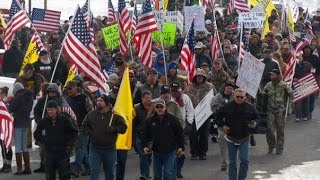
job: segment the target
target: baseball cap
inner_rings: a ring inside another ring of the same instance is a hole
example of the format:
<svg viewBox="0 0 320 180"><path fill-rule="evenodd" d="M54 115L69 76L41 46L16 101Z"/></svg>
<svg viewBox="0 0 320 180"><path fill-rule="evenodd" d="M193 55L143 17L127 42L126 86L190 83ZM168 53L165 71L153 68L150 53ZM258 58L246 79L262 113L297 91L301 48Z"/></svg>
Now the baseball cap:
<svg viewBox="0 0 320 180"><path fill-rule="evenodd" d="M171 88L167 85L163 85L161 88L161 94L168 92L172 91L171 90Z"/></svg>

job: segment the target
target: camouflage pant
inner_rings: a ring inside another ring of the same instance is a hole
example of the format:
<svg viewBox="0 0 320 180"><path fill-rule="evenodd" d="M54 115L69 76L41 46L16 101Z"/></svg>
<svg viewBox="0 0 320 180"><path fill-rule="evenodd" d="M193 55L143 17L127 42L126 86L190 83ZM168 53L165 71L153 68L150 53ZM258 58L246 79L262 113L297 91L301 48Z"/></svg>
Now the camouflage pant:
<svg viewBox="0 0 320 180"><path fill-rule="evenodd" d="M285 124L284 111L286 110L279 110L275 111L269 111L268 116L267 128L266 137L269 148L270 149L274 149L275 147L277 152L281 152L283 151L284 141L284 132Z"/></svg>
<svg viewBox="0 0 320 180"><path fill-rule="evenodd" d="M224 139L225 133L220 129L218 129L218 141L220 149L220 155L222 159L222 163L227 163L227 143L225 137Z"/></svg>

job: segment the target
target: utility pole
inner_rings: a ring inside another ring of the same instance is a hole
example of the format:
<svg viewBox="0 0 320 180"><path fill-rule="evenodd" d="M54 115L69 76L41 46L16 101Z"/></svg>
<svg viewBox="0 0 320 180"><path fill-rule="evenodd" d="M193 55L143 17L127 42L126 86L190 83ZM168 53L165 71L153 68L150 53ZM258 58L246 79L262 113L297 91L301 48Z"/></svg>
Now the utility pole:
<svg viewBox="0 0 320 180"><path fill-rule="evenodd" d="M28 3L28 11L29 15L28 13L29 17L31 17L31 10L32 4L32 0L29 0Z"/></svg>
<svg viewBox="0 0 320 180"><path fill-rule="evenodd" d="M47 0L44 0L44 9L47 9Z"/></svg>

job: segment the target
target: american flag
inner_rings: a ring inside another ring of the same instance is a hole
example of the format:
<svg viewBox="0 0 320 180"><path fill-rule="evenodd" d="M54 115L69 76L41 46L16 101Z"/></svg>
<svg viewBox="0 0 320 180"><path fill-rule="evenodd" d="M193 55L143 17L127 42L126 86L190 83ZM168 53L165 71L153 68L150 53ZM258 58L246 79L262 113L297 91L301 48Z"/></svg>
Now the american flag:
<svg viewBox="0 0 320 180"><path fill-rule="evenodd" d="M296 56L298 52L299 52L307 45L311 43L311 41L313 38L311 35L307 34L306 34L303 39L296 47L296 49L295 50L292 46L291 51L292 56L289 62L286 66L286 70L283 76L283 81L291 85L292 83L295 71L296 63L297 65L297 60Z"/></svg>
<svg viewBox="0 0 320 180"><path fill-rule="evenodd" d="M292 42L296 42L296 38L290 28L287 29L289 29L289 33L290 41Z"/></svg>
<svg viewBox="0 0 320 180"><path fill-rule="evenodd" d="M0 139L4 141L4 145L5 145L7 149L11 147L11 145L13 137L13 121L3 101L1 99L0 101Z"/></svg>
<svg viewBox="0 0 320 180"><path fill-rule="evenodd" d="M295 82L293 82L293 88L294 98L293 102L297 102L310 95L319 91L319 87L317 82L315 78L312 73L310 73L307 75Z"/></svg>
<svg viewBox="0 0 320 180"><path fill-rule="evenodd" d="M249 12L250 12L250 8L246 0L234 0L234 6L238 13Z"/></svg>
<svg viewBox="0 0 320 180"><path fill-rule="evenodd" d="M65 99L65 98L62 97L62 106L61 104L62 108L62 112L64 112L68 114L72 117L73 120L77 120L76 116L74 112L70 106Z"/></svg>
<svg viewBox="0 0 320 180"><path fill-rule="evenodd" d="M209 8L214 9L215 8L216 0L201 0L201 5L205 7L211 7Z"/></svg>
<svg viewBox="0 0 320 180"><path fill-rule="evenodd" d="M89 79L97 84L97 86L101 88L103 92L106 92L103 79L103 75L101 71L101 67L96 53L95 48L91 39L90 33L87 27L87 25L83 15L78 7L77 11L70 29L69 33L67 33L65 42L63 46L64 46L66 54L69 58L71 62L71 64L75 64L81 72L83 72Z"/></svg>
<svg viewBox="0 0 320 180"><path fill-rule="evenodd" d="M195 38L194 19L193 19L189 29L183 46L180 54L181 62L181 68L182 70L187 71L188 79L188 83L192 83L192 79L195 74L195 42L196 44Z"/></svg>
<svg viewBox="0 0 320 180"><path fill-rule="evenodd" d="M142 13L139 19L137 27L133 39L138 38L138 44L139 56L143 64L150 68L152 67L152 40L151 33L157 30L157 24L154 17L154 13L152 12L150 0L146 0L143 4L143 5Z"/></svg>
<svg viewBox="0 0 320 180"><path fill-rule="evenodd" d="M25 0L19 0L22 10L24 10L25 12L26 8Z"/></svg>
<svg viewBox="0 0 320 180"><path fill-rule="evenodd" d="M91 38L91 39L94 43L94 29L92 27L92 21L93 17L90 7L90 0L86 0L86 2L81 9L81 12L84 16L84 18L87 24L87 26L89 30Z"/></svg>
<svg viewBox="0 0 320 180"><path fill-rule="evenodd" d="M132 34L134 35L136 30L139 18L138 17L137 7L135 5L134 12L134 13L132 17ZM134 48L138 51L139 51L139 38L137 37L133 37L132 42L134 43L132 44Z"/></svg>
<svg viewBox="0 0 320 180"><path fill-rule="evenodd" d="M243 25L242 27L242 41L240 42L239 55L239 61L240 65L242 61L243 61L245 52L249 52L249 39L248 37L250 33L247 32Z"/></svg>
<svg viewBox="0 0 320 180"><path fill-rule="evenodd" d="M218 38L219 38L217 26L216 22L215 13L213 16L213 27L214 25L212 36L211 34L212 50L211 49L212 57L213 62L218 56L218 55L220 48L219 42Z"/></svg>
<svg viewBox="0 0 320 180"><path fill-rule="evenodd" d="M107 25L108 25L112 24L116 22L116 16L114 8L111 0L108 0L108 16Z"/></svg>
<svg viewBox="0 0 320 180"><path fill-rule="evenodd" d="M35 43L39 53L40 53L40 51L44 50L44 46L42 42L40 36L39 38L39 34L35 31L31 38L31 42L34 43Z"/></svg>
<svg viewBox="0 0 320 180"><path fill-rule="evenodd" d="M15 33L23 27L29 22L29 19L25 12L25 11L22 10L20 5L16 0L12 0L11 8L10 9L9 20L7 24L7 28L5 32L4 42L4 46L6 50L9 49L12 39L13 41L14 35Z"/></svg>
<svg viewBox="0 0 320 180"><path fill-rule="evenodd" d="M231 15L234 9L234 0L230 0L228 4L227 5L227 15Z"/></svg>
<svg viewBox="0 0 320 180"><path fill-rule="evenodd" d="M130 31L131 27L131 23L128 8L127 10L125 2L124 0L120 0L118 1L119 15L119 24L120 42L120 52L124 55L126 55L127 52L129 47L128 46L127 37L126 39L126 34Z"/></svg>
<svg viewBox="0 0 320 180"><path fill-rule="evenodd" d="M60 26L60 18L61 12L57 11L41 9L37 8L33 8L32 17L32 24L37 31L40 32L50 32L59 30Z"/></svg>

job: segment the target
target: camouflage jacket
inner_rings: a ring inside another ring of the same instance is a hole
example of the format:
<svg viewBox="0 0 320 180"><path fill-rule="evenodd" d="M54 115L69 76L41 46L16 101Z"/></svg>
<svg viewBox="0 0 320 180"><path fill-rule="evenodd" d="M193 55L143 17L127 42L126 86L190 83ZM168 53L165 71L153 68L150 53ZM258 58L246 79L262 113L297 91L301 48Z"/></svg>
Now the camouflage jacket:
<svg viewBox="0 0 320 180"><path fill-rule="evenodd" d="M286 102L288 95L289 97L289 102L291 105L293 98L293 92L291 88L283 81L280 81L277 83L276 84L270 81L271 82L268 82L264 88L264 92L267 94L268 98L268 109L275 110L285 109L286 107Z"/></svg>
<svg viewBox="0 0 320 180"><path fill-rule="evenodd" d="M204 82L206 83L198 84L192 84L188 85L185 91L185 92L190 98L194 107L194 109L207 94L212 88L215 95L217 92L216 88L210 83L208 82Z"/></svg>
<svg viewBox="0 0 320 180"><path fill-rule="evenodd" d="M230 79L230 77L227 72L223 71L225 70L213 71L215 70L208 72L207 78L208 82L212 83L214 86L218 91L223 90L225 84L228 79Z"/></svg>

